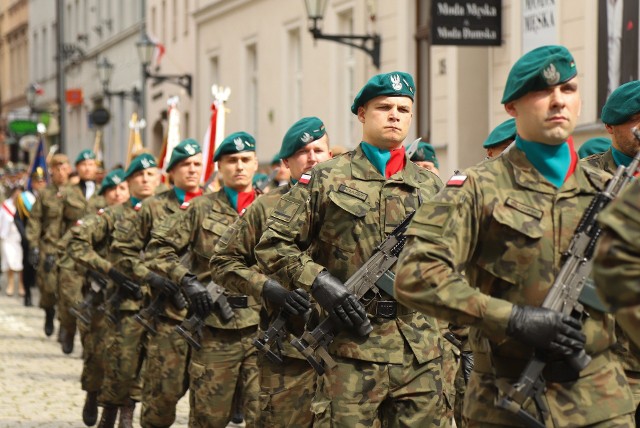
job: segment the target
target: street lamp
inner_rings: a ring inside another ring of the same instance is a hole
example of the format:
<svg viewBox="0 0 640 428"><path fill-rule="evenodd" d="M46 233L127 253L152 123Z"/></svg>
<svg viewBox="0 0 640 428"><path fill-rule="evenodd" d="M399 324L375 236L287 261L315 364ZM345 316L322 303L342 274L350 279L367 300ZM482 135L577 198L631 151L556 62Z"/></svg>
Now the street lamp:
<svg viewBox="0 0 640 428"><path fill-rule="evenodd" d="M178 85L185 89L190 98L192 95L192 74L172 75L168 75L154 74L150 73L148 69L156 46L154 42L150 40L146 32L136 44L139 59L143 67L143 73L144 79L152 79L156 85L165 81Z"/></svg>
<svg viewBox="0 0 640 428"><path fill-rule="evenodd" d="M363 51L371 56L374 65L378 70L380 67L380 59L381 39L379 34L375 33L371 35L330 35L322 33L322 23L327 4L327 0L305 0L305 4L307 12L307 17L309 21L309 30L315 39L322 39L334 41L338 43L354 47ZM366 4L371 20L375 20L377 5L377 0L367 0Z"/></svg>
<svg viewBox="0 0 640 428"><path fill-rule="evenodd" d="M103 94L107 97L116 96L125 99L130 99L135 102L138 107L140 106L141 99L139 90L134 86L131 91L110 91L109 86L114 69L114 65L109 62L108 58L103 56L100 60L97 61L96 66L98 70L99 79L103 88Z"/></svg>

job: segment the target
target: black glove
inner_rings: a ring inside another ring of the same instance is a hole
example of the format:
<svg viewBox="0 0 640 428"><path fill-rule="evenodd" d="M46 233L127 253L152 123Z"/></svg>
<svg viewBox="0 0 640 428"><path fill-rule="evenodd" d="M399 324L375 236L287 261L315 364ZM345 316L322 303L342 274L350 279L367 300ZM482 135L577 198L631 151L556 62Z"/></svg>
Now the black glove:
<svg viewBox="0 0 640 428"><path fill-rule="evenodd" d="M153 272L149 272L149 274L145 277L145 281L155 290L160 293L163 293L167 295L172 295L179 291L178 285L168 279Z"/></svg>
<svg viewBox="0 0 640 428"><path fill-rule="evenodd" d="M116 284L119 288L119 292L133 299L137 300L142 299L142 292L139 286L122 273L111 267L107 273L107 274Z"/></svg>
<svg viewBox="0 0 640 428"><path fill-rule="evenodd" d="M342 282L327 271L321 271L312 284L311 293L318 304L328 313L332 320L344 328L355 330L360 334L367 335L371 328L370 323L367 317L365 308L353 295L349 293Z"/></svg>
<svg viewBox="0 0 640 428"><path fill-rule="evenodd" d="M190 303L190 305L194 313L201 318L205 318L214 310L214 303L211 296L204 285L198 281L195 276L188 274L182 279L181 283L183 291Z"/></svg>
<svg viewBox="0 0 640 428"><path fill-rule="evenodd" d="M35 247L36 248L31 248L28 255L28 261L31 266L35 269L37 269L39 263L40 257L40 252L39 248Z"/></svg>
<svg viewBox="0 0 640 428"><path fill-rule="evenodd" d="M47 273L51 272L54 269L55 265L56 259L55 255L51 254L49 254L45 256L44 264L43 267L44 267L44 271Z"/></svg>
<svg viewBox="0 0 640 428"><path fill-rule="evenodd" d="M311 305L308 293L302 289L299 288L292 291L286 289L276 281L272 279L267 279L263 285L262 296L279 307L285 310L292 315L302 315L310 309Z"/></svg>
<svg viewBox="0 0 640 428"><path fill-rule="evenodd" d="M461 366L464 380L467 385L474 366L474 357L472 351L461 351Z"/></svg>
<svg viewBox="0 0 640 428"><path fill-rule="evenodd" d="M581 323L572 317L546 308L514 305L510 317L506 333L515 339L538 350L548 351L550 357L568 356L583 349L587 338L581 331Z"/></svg>

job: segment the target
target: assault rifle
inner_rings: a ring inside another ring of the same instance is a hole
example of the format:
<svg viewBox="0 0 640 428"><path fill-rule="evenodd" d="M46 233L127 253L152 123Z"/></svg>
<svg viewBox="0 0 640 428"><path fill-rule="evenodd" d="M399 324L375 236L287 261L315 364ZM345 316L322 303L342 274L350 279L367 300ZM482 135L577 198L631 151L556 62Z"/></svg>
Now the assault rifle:
<svg viewBox="0 0 640 428"><path fill-rule="evenodd" d="M176 327L176 331L196 350L201 350L201 345L198 340L201 336L201 330L204 325L206 316L202 317L194 313L183 321L180 325ZM211 281L206 288L212 299L214 305L218 303L220 314L225 322L231 320L235 315L224 294L225 288Z"/></svg>
<svg viewBox="0 0 640 428"><path fill-rule="evenodd" d="M393 296L393 274L390 270L396 262L406 240L404 234L415 212L415 210L407 215L403 221L397 226L375 250L370 259L347 280L344 287L362 303L365 308L374 301L380 289ZM292 339L291 344L302 353L318 374L322 375L325 371L322 361L330 369L335 367L336 363L326 350L328 346L339 332L331 318L327 317L312 331L305 331L300 338ZM369 323L365 323L357 331L360 336L366 336L374 329ZM393 312L388 316L396 316Z"/></svg>
<svg viewBox="0 0 640 428"><path fill-rule="evenodd" d="M585 211L577 227L568 249L564 255L565 259L560 271L541 306L573 317L581 321L588 315L581 302L588 291L586 285L591 274L593 257L596 244L602 230L596 221L598 215L629 183L640 166L640 152L638 152L628 167L620 165L604 191L598 193ZM544 428L544 424L549 412L542 398L545 387L543 371L547 363L538 355L534 353L517 382L502 389L506 396L498 402L498 406L517 415L526 426L532 428ZM581 371L590 363L591 357L581 350L568 358L568 362L574 370ZM538 414L534 416L527 412L524 407L532 398ZM633 132L636 139L640 140L640 132L634 127Z"/></svg>
<svg viewBox="0 0 640 428"><path fill-rule="evenodd" d="M134 317L135 321L142 325L149 333L155 336L157 332L154 325L156 320L164 311L167 299L170 299L174 307L179 310L186 308L187 303L180 290L170 295L164 292L159 292L149 305L139 311Z"/></svg>
<svg viewBox="0 0 640 428"><path fill-rule="evenodd" d="M127 299L133 299L138 300L143 298L141 287L123 274L119 272L116 274L117 278L113 278L115 285L115 291L108 300L106 305L109 309L106 313L109 321L115 325L119 324L119 313L122 302Z"/></svg>
<svg viewBox="0 0 640 428"><path fill-rule="evenodd" d="M290 314L283 309L281 309L276 318L269 326L267 330L259 332L257 337L253 341L253 345L259 350L265 353L265 356L272 362L276 364L282 364L283 362L280 352L277 353L272 350L272 346L276 345L278 350L281 349L282 341L286 337L288 333L286 325L289 315Z"/></svg>
<svg viewBox="0 0 640 428"><path fill-rule="evenodd" d="M89 279L89 288L82 302L78 305L76 305L69 309L69 312L82 323L87 326L90 325L93 317L94 305L98 296L106 289L108 282L104 277L94 270L88 270L87 275Z"/></svg>

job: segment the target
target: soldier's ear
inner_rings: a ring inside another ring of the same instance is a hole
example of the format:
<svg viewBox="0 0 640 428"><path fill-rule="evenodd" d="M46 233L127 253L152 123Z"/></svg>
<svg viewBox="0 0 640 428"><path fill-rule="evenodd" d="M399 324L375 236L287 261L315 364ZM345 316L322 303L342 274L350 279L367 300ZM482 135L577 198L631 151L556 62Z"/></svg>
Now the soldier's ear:
<svg viewBox="0 0 640 428"><path fill-rule="evenodd" d="M513 102L509 102L504 105L504 107L506 112L511 116L515 118L517 117L517 111L515 107L515 103Z"/></svg>
<svg viewBox="0 0 640 428"><path fill-rule="evenodd" d="M366 112L366 110L364 106L360 106L359 108L358 106L358 111L357 115L358 119L361 123L365 123L365 119L364 116Z"/></svg>

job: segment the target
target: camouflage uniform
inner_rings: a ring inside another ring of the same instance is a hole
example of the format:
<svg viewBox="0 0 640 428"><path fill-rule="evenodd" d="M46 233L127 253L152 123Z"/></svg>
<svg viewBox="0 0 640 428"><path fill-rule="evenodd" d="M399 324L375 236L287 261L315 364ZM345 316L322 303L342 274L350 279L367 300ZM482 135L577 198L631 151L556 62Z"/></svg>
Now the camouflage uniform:
<svg viewBox="0 0 640 428"><path fill-rule="evenodd" d="M233 397L237 386L241 388L242 405L247 426L255 426L257 413L258 376L256 351L251 343L258 324L258 304L254 298L248 296L248 307L235 309L233 319L226 323L221 319L216 311L207 317L200 341L202 347L199 351L193 350L189 367L190 411L190 426L225 426L231 417ZM227 229L239 216L222 190L193 200L190 210L170 217L152 232L152 239L147 248L148 265L154 270L163 274L179 285L186 274L191 273L197 276L198 280L206 284L210 278L209 263L215 244ZM181 264L179 258L187 252L191 255L190 268ZM237 294L230 283L225 285L229 294Z"/></svg>
<svg viewBox="0 0 640 428"><path fill-rule="evenodd" d="M84 281L84 272L78 274L71 258L66 257L66 244L70 238L69 234L57 243L58 251L61 257L58 263L59 269L59 292L58 301L60 326L69 334L74 334L76 327L76 320L69 312L70 308L82 301L81 292ZM61 232L65 233L87 214L95 213L106 204L104 198L98 195L100 187L97 183L94 194L87 200L83 189L80 184L63 188L62 192L62 205Z"/></svg>
<svg viewBox="0 0 640 428"><path fill-rule="evenodd" d="M521 426L514 415L496 406L497 399L503 395L495 386L514 382L519 377L532 354L532 349L507 337L506 331L513 304L537 306L541 304L561 266L563 253L567 248L582 214L596 193L604 187L609 175L581 162L559 190L552 186L532 165L523 151L513 146L510 151L467 170L461 184L452 182L417 212L407 232L408 240L400 259L395 284L396 295L399 300L429 314L458 324L471 326L469 339L476 363L466 391L463 413L470 426ZM543 397L551 414L545 425L554 427L597 426L632 426L629 414L633 408L631 393L619 362L610 350L615 341L613 317L587 307L589 315L582 329L586 336L585 350L594 359L586 369L572 377L572 371L564 361L551 362L545 370L546 386ZM531 399L526 408L532 415L537 415Z"/></svg>
<svg viewBox="0 0 640 428"><path fill-rule="evenodd" d="M281 353L284 363L276 364L259 354L260 386L259 402L260 410L259 426L268 427L280 427L291 426L300 427L311 426L313 418L310 408L316 381L316 375L303 356L289 344L289 340L283 340ZM266 227L267 218L282 196L289 191L290 185L273 188L268 194L259 197L246 211L225 233L217 243L210 265L214 281L254 297L258 302L261 298L262 286L268 277L257 269L254 249ZM260 327L265 330L279 311L270 309L264 300L260 313ZM289 319L289 327L295 320ZM296 335L303 333L300 328Z"/></svg>
<svg viewBox="0 0 640 428"><path fill-rule="evenodd" d="M189 358L189 348L185 340L173 331L186 314L186 310L178 311L167 301L164 314L156 320L157 335L148 335L146 339L146 360L143 375L141 426L145 427L150 426L169 426L175 421L176 404L186 392L188 386L187 369ZM116 259L115 267L138 283L143 283L150 270L145 264L152 257L145 251L145 256L141 259L140 255L151 238L151 230L173 214L189 208L190 203L181 204L174 190L169 190L147 199L143 202L138 215L131 218L126 222L119 223L114 235L112 251ZM133 317L139 309L139 305L121 316L134 322ZM152 300L155 296L155 292L150 290Z"/></svg>
<svg viewBox="0 0 640 428"><path fill-rule="evenodd" d="M60 221L62 216L62 198L61 187L51 183L38 196L30 214L29 220L27 224L26 233L30 248L40 248L40 260L37 272L36 282L40 292L40 301L39 306L44 309L55 308L58 283L58 269L56 265L47 273L44 268L45 259L57 253L55 242L61 238L62 234Z"/></svg>
<svg viewBox="0 0 640 428"><path fill-rule="evenodd" d="M299 182L280 201L269 218L268 227L256 248L256 258L261 269L268 273L285 272L288 277L287 287L310 289L317 275L325 269L344 283L371 257L376 246L413 210L439 190L441 183L438 177L410 162L389 179L385 179L366 157L360 145L355 150L316 166L309 173L311 177L307 184ZM339 332L328 350L338 365L318 379L318 386L311 404L316 426L417 426L449 426L444 395L442 372L443 345L436 320L399 305L394 320L374 316L376 304L368 308L373 329L367 338L356 337L348 332ZM381 298L388 301L392 298L381 291Z"/></svg>

